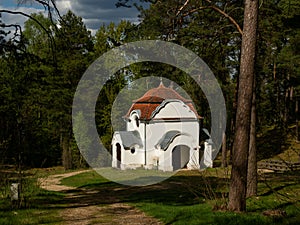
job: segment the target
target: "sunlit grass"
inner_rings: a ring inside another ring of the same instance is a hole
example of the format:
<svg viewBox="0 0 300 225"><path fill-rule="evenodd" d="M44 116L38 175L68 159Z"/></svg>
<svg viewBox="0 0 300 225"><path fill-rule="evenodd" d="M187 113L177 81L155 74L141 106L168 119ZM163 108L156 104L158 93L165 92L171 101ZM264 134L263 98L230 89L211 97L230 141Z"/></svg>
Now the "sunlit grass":
<svg viewBox="0 0 300 225"><path fill-rule="evenodd" d="M61 220L59 213L59 209L52 206L54 205L58 206L59 202L64 198L64 194L57 192L52 192L41 189L37 180L42 176L44 176L45 171L41 174L35 170L23 171L20 178L18 173L11 173L5 184L1 186L0 207L0 225L23 225L54 224L59 224ZM17 204L11 202L10 195L10 184L14 182L19 182L21 178L22 186L19 197L21 203Z"/></svg>
<svg viewBox="0 0 300 225"><path fill-rule="evenodd" d="M74 187L80 187L89 186L106 183L111 182L101 176L95 171L88 171L90 172L86 172L78 174L74 176L68 177L61 180L61 184L64 185Z"/></svg>
<svg viewBox="0 0 300 225"><path fill-rule="evenodd" d="M129 187L111 182L101 176L94 171L84 173L71 177L63 179L62 184L101 190L105 189L110 190L112 195L115 195L125 203L132 205L142 210L147 214L157 218L167 224L181 225L186 224L214 224L219 225L226 224L247 225L258 224L262 225L277 224L299 224L300 218L299 202L300 198L299 194L300 192L299 174L295 173L279 174L273 173L260 178L258 196L247 199L247 212L238 214L224 211L217 211L212 209L218 209L226 204L226 193L228 194L229 172L219 168L217 169L211 169L202 172L182 170L163 182L151 186L139 187ZM264 216L263 212L267 210L275 210L280 209L286 213L286 217L280 217Z"/></svg>
<svg viewBox="0 0 300 225"><path fill-rule="evenodd" d="M214 168L203 171L194 171L182 170L160 183L147 186L135 186L131 187L113 182L101 176L95 171L86 172L62 179L62 184L79 188L89 189L95 191L90 193L98 193L98 197L103 195L105 197L114 196L114 199L136 207L143 211L148 215L155 217L165 224L182 225L186 224L241 225L270 225L281 224L298 225L300 220L300 173L298 172L260 174L260 179L258 185L258 196L247 199L247 212L243 213L236 213L224 211L227 202L230 171L227 169L217 168ZM63 220L60 215L61 210L70 206L64 201L64 194L59 192L51 192L40 189L35 184L36 178L30 176L26 181L29 200L27 204L27 208L19 209L11 209L9 197L0 199L0 224L62 224ZM264 212L269 210L280 210L284 212L285 216L265 216ZM99 207L104 207L111 202L108 200L101 205L101 201L99 201ZM137 176L150 174L140 169ZM131 174L129 173L121 173L119 174Z"/></svg>
<svg viewBox="0 0 300 225"><path fill-rule="evenodd" d="M20 209L18 210L4 211L0 212L0 224L3 225L28 225L49 224L59 224L61 221L61 217L60 219L59 215L55 209L44 210L42 209Z"/></svg>

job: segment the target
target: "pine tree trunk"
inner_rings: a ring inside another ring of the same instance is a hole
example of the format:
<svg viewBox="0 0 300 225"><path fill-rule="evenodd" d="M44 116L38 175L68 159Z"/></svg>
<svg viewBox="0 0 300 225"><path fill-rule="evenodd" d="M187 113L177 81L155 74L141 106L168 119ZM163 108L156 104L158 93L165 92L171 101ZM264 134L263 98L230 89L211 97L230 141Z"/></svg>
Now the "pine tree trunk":
<svg viewBox="0 0 300 225"><path fill-rule="evenodd" d="M63 133L61 138L62 144L62 163L65 170L73 169L72 168L72 154L70 146L70 139L68 134L66 132L64 135Z"/></svg>
<svg viewBox="0 0 300 225"><path fill-rule="evenodd" d="M226 140L226 134L225 131L223 135L222 150L222 156L221 167L227 167L227 155Z"/></svg>
<svg viewBox="0 0 300 225"><path fill-rule="evenodd" d="M298 110L299 112L298 107L299 109L298 103L298 99L296 94L295 100L296 98L295 103L295 110L296 124L296 141L299 141L299 124L298 119L299 121L298 116Z"/></svg>
<svg viewBox="0 0 300 225"><path fill-rule="evenodd" d="M255 82L254 80L254 85L253 90L254 88L252 100L251 119L250 131L249 150L248 162L247 181L247 197L256 196L257 194L257 159L256 152L257 154L256 143L256 99L255 86Z"/></svg>
<svg viewBox="0 0 300 225"><path fill-rule="evenodd" d="M251 111L253 87L256 40L257 27L258 9L258 0L245 0L244 20L242 41L241 54L241 59L239 79L238 98L237 107L235 136L234 141L232 161L231 184L230 182L229 200L228 209L232 211L246 211L246 200L247 178L247 168L248 160L249 142Z"/></svg>
<svg viewBox="0 0 300 225"><path fill-rule="evenodd" d="M289 107L289 101L290 97L289 96L290 92L289 88L285 90L285 95L284 110L284 119L283 117L284 125L285 129L287 129L288 123Z"/></svg>

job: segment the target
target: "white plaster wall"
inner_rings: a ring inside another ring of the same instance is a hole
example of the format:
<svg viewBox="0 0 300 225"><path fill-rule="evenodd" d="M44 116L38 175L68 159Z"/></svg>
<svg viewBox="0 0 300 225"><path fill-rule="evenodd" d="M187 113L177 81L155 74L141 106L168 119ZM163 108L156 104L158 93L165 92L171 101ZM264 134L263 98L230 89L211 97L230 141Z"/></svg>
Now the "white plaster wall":
<svg viewBox="0 0 300 225"><path fill-rule="evenodd" d="M123 158L122 160L125 165L136 165L133 167L141 167L144 163L144 150L142 148L138 148L138 146L135 146L135 153L131 153L131 151L129 150L122 151L124 152Z"/></svg>
<svg viewBox="0 0 300 225"><path fill-rule="evenodd" d="M130 117L130 121L131 122L127 121L126 122L127 131L138 131L140 135L141 140L144 141L144 135L145 131L144 126L145 128L145 123L140 121L139 122L139 126L136 126L136 122L135 122L134 118L137 114L136 113L132 113Z"/></svg>
<svg viewBox="0 0 300 225"><path fill-rule="evenodd" d="M118 161L117 158L117 151L116 144L119 143L120 143L121 147L121 162L122 160L122 153L124 150L123 146L122 145L120 135L117 133L115 133L112 140L112 167L117 168Z"/></svg>
<svg viewBox="0 0 300 225"><path fill-rule="evenodd" d="M190 147L190 158L188 164L188 168L194 167L196 168L200 168L199 161L193 157L197 156L197 152L199 152L199 150L194 150L194 144L193 146L194 141L192 137L190 136L185 135L181 135L181 136L176 137L173 141L169 146L169 147L166 151L162 151L162 149L160 154L161 158L159 165L159 169L166 171L173 171L172 160L172 151L176 146L181 145L185 145L189 147Z"/></svg>
<svg viewBox="0 0 300 225"><path fill-rule="evenodd" d="M186 145L190 147L190 159L188 164L188 168L198 168L199 159L199 151L194 150L194 147L198 149L199 139L199 125L195 113L186 105L180 101L172 101L174 102L169 102L162 108L158 112L150 123L146 124L140 122L138 128L134 119L134 116L139 115L134 111L130 116L131 122L127 121L127 131L138 131L144 146L141 149L136 146L136 150L133 155L129 150L124 150L121 141L120 135L114 135L114 138L112 142L113 146L112 155L113 153L113 167L117 167L116 152L114 145L118 142L122 145L121 154L121 168L123 169L137 167L145 164L145 155L144 148L146 145L147 152L146 159L147 163L146 167L151 168L156 165L159 158L159 168L166 171L172 171L172 150L177 145ZM175 138L169 147L167 151L162 151L156 148L155 146L165 133L171 130L176 130L186 135ZM163 121L162 118L195 118L195 121L184 121L172 122L167 120ZM145 130L146 132L146 144L145 141ZM158 119L158 121L154 120Z"/></svg>
<svg viewBox="0 0 300 225"><path fill-rule="evenodd" d="M164 103L166 104L164 107L160 108L159 112L155 115L155 118L196 118L196 116L195 114L187 105L180 101L171 101L173 102ZM163 102L162 105L164 104Z"/></svg>
<svg viewBox="0 0 300 225"><path fill-rule="evenodd" d="M133 131L137 129L133 126L133 122L132 119L129 123L129 121L126 121L126 131Z"/></svg>
<svg viewBox="0 0 300 225"><path fill-rule="evenodd" d="M176 130L181 132L182 133L190 135L194 139L193 144L197 146L199 142L199 125L198 121L192 121L174 122L170 122L166 121L165 123L157 122L151 123L146 125L146 130L147 136L146 140L147 144L147 149L151 149L156 147L154 147L167 131Z"/></svg>
<svg viewBox="0 0 300 225"><path fill-rule="evenodd" d="M127 131L130 131L139 130L139 127L137 127L135 119L135 117L138 117L139 119L139 116L136 111L132 111L129 117L129 120L131 120L126 122Z"/></svg>
<svg viewBox="0 0 300 225"><path fill-rule="evenodd" d="M147 164L153 164L154 159L158 157L162 157L161 153L157 153L155 146L165 133L172 130L176 130L191 137L188 142L184 142L185 145L190 146L194 149L194 148L198 148L199 142L199 121L183 121L173 122L165 120L166 121L157 121L153 120L148 124L146 126L146 136L147 160ZM176 101L174 105L172 101L172 103L167 104L170 105L165 112L161 111L155 116L155 119L160 118L167 118L166 115L162 115L161 112L166 113L169 109L173 109L174 106L178 105ZM192 152L191 156L194 159L189 161L198 161L199 156L196 152ZM170 166L171 166L172 162L172 158L167 164L163 170L168 171L172 170ZM191 115L185 107L183 111L188 113L186 114L190 119L192 115L196 119L195 114ZM163 154L163 157L169 157L170 152ZM188 167L194 166L194 164L189 162Z"/></svg>
<svg viewBox="0 0 300 225"><path fill-rule="evenodd" d="M134 146L136 150L135 149L135 153L131 153L131 151L130 150L126 150L124 149L120 135L116 132L113 137L112 144L112 167L117 168L118 161L117 160L117 150L116 145L118 142L121 146L121 169L125 169L129 167L130 164L134 165L134 167L141 167L144 163L144 149L137 146Z"/></svg>

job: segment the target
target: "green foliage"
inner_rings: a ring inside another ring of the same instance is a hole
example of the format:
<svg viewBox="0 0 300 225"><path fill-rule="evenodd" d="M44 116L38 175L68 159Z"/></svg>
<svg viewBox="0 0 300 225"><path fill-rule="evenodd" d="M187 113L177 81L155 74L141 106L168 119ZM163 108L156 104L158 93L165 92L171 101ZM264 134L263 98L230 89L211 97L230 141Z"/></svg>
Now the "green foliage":
<svg viewBox="0 0 300 225"><path fill-rule="evenodd" d="M135 37L137 26L133 24L128 21L123 20L118 24L116 26L116 24L112 22L108 25L102 25L98 30L95 36L95 43L94 47L95 53L95 57L99 57L100 56L112 48L128 42L133 41L137 38Z"/></svg>
<svg viewBox="0 0 300 225"><path fill-rule="evenodd" d="M41 14L32 14L31 16L38 21L40 21L38 22L44 26L42 27L34 21L32 20L27 20L24 25L24 30L23 35L25 39L27 45L27 49L28 53L34 54L42 59L47 59L47 58L53 49L51 49L51 41L53 40L49 40L49 36L51 37L55 26L50 19L45 17L40 13Z"/></svg>
<svg viewBox="0 0 300 225"><path fill-rule="evenodd" d="M75 140L71 142L72 154L73 164L76 165L81 168L86 167L87 165L84 159L84 157L88 157L88 152L91 147L92 141L90 137L89 136L89 127L86 121L82 112L81 112L73 118L73 132L77 134L78 136L76 142L75 141ZM78 154L78 150L77 145L80 149L82 154Z"/></svg>
<svg viewBox="0 0 300 225"><path fill-rule="evenodd" d="M299 27L295 26L295 20L299 17L299 13L296 9L300 7L299 3L295 1L284 0L280 1L274 1L270 0L263 3L260 9L259 42L257 60L257 78L259 86L257 91L258 97L258 115L260 126L275 124L280 128L285 129L289 123L294 123L295 119L294 109L295 101L295 97L299 88L299 51L297 47L299 36Z"/></svg>
<svg viewBox="0 0 300 225"><path fill-rule="evenodd" d="M5 55L1 56L1 94L0 98L2 102L0 110L2 114L1 121L2 128L1 131L1 140L3 151L11 152L4 155L11 160L5 163L12 163L21 156L22 164L38 167L43 166L58 165L61 160L61 148L71 148L72 139L71 130L71 114L72 100L77 84L79 80L91 61L91 52L93 48L92 38L89 31L87 30L80 17L75 16L72 12L68 12L59 22L60 28L55 27L55 24L41 14L33 14L32 17L39 21L42 27L34 21L28 20L25 24L22 42L26 48L22 51L12 49ZM55 50L50 43L53 38L55 35ZM80 158L79 152L74 150L74 157ZM76 165L76 160L75 167L83 164L83 163Z"/></svg>
<svg viewBox="0 0 300 225"><path fill-rule="evenodd" d="M20 210L4 212L0 212L0 224L5 225L27 225L46 224L56 224L62 221L61 220L58 216L57 211L58 210L53 210L33 209L29 209L25 210Z"/></svg>
<svg viewBox="0 0 300 225"><path fill-rule="evenodd" d="M25 171L21 173L21 174L9 168L8 168L1 171L1 175L0 180L1 184L0 189L0 224L6 225L21 224L41 224L48 223L52 224L60 221L58 210L53 208L49 208L48 205L58 201L65 195L57 192L52 192L41 189L39 186L38 178L40 178L43 176L39 172L33 171ZM19 209L16 204L12 204L10 197L10 186L12 182L21 182L20 191L20 198ZM2 183L5 181L6 179L7 183Z"/></svg>
<svg viewBox="0 0 300 225"><path fill-rule="evenodd" d="M52 79L54 85L52 93L53 93L53 109L54 107L53 119L57 121L56 125L61 137L60 142L62 149L62 161L65 168L68 169L79 167L84 164L80 153L74 144L74 139L72 133L72 121L71 117L73 97L75 93L77 85L81 77L91 62L93 46L91 35L83 23L82 19L70 11L69 11L59 20L60 27L56 34L57 57L58 63L57 74Z"/></svg>
<svg viewBox="0 0 300 225"><path fill-rule="evenodd" d="M192 50L205 61L214 73L222 89L226 102L228 123L227 130L228 142L233 138L236 104L236 78L238 78L241 37L235 26L223 15L213 10L212 5L216 6L242 26L243 12L243 1L231 1L213 2L191 0L187 6L180 9L184 1L142 1L149 4L148 8L138 7L138 1L124 1L132 4L140 10L141 24L135 24L125 21L101 26L93 38L80 17L69 11L57 21L53 21L41 14L30 15L40 23L30 20L26 21L23 33L19 40L9 40L3 27L5 24L0 20L0 137L1 160L7 163L18 163L20 155L22 163L28 166L45 166L58 165L65 161L62 152L68 153L69 157L68 168L81 167L85 163L77 148L72 132L71 114L73 97L79 80L92 61L114 47L136 40L159 39L173 42ZM295 100L299 94L300 82L299 48L300 44L299 17L299 2L295 0L265 0L260 4L258 50L256 65L258 126L257 130L263 132L266 127L275 125L277 130L283 130L282 135L284 140L288 124L294 124L296 119ZM96 122L99 135L106 148L110 149L111 139L115 128L124 129L122 118L124 110L129 108L131 103L115 100L123 89L137 89L129 95L138 96L137 92L143 94L147 84L132 86L137 79L149 76L164 77L175 82L184 89L193 101L199 114L204 117L204 125L210 128L210 111L206 98L195 82L180 70L169 65L152 62L145 62L131 65L111 75L99 95L96 110ZM108 59L106 67L114 66L114 59ZM89 129L81 131L83 137ZM85 145L92 141L86 138ZM84 121L84 114L78 119ZM133 96L124 96L132 100ZM169 86L169 80L165 85Z"/></svg>

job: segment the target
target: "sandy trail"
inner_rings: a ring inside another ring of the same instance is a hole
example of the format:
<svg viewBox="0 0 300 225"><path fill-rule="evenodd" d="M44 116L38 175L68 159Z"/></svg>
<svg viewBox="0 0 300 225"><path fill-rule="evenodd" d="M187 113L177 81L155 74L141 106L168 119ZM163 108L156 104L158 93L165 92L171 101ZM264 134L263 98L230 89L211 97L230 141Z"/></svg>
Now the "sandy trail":
<svg viewBox="0 0 300 225"><path fill-rule="evenodd" d="M48 177L39 179L41 187L50 191L58 191L67 193L64 200L69 204L67 208L63 209L60 213L64 225L87 225L91 224L118 225L162 225L163 223L156 219L147 215L143 212L134 207L127 204L121 203L119 201L116 197L102 194L92 190L67 186L61 184L62 179L82 173L87 172L92 170L84 170L49 176ZM98 204L102 202L105 204Z"/></svg>
<svg viewBox="0 0 300 225"><path fill-rule="evenodd" d="M69 177L82 173L87 172L92 170L80 170L82 171L77 171L61 174L51 175L45 178L41 178L39 179L40 187L47 190L52 191L64 191L77 189L74 187L66 186L61 184L61 180L65 178Z"/></svg>

